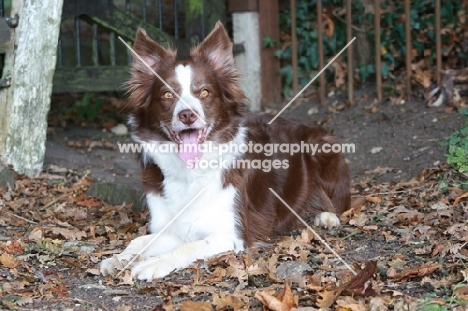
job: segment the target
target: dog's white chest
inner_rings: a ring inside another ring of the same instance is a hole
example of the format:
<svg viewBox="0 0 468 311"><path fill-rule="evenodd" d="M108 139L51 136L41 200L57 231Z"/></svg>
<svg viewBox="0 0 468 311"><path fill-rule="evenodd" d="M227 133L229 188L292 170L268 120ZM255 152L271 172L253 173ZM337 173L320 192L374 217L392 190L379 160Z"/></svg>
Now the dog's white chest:
<svg viewBox="0 0 468 311"><path fill-rule="evenodd" d="M179 238L183 243L205 239L211 236L223 236L233 241L236 249L243 249L243 243L236 229L238 221L235 206L237 191L231 184L223 189L222 170L206 170L202 172L195 170L188 171L195 176L179 176L175 175L165 176L163 184L164 192L163 196L152 193L147 194L147 201L151 216L150 229L151 233L156 233L163 229L168 223L173 222L166 230L170 234Z"/></svg>

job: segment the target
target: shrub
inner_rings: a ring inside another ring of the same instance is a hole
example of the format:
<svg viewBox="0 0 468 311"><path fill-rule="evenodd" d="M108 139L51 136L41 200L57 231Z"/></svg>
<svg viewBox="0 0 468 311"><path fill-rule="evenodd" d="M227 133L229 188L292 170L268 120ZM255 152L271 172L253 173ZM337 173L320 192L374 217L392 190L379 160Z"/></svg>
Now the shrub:
<svg viewBox="0 0 468 311"><path fill-rule="evenodd" d="M468 118L464 125L458 130L451 134L449 138L440 144L448 146L447 163L449 164L457 170L462 173L468 172ZM468 108L458 110L460 113L468 117Z"/></svg>

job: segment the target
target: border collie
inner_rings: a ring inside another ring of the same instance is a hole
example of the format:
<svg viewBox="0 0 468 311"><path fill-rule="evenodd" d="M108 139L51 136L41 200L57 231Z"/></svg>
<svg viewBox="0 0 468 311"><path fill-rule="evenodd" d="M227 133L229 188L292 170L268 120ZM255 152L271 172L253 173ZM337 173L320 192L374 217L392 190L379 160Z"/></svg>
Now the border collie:
<svg viewBox="0 0 468 311"><path fill-rule="evenodd" d="M133 240L122 253L101 262L100 270L103 275L112 274L144 249L139 262L132 264L131 273L134 278L148 281L166 276L174 270L188 267L193 262L228 250L241 251L249 247L271 243L276 234L290 230L297 224L297 218L268 188L272 189L300 215L315 215L315 224L331 228L340 224L339 215L350 207L350 174L342 152L291 152L294 146L321 146L338 143L338 138L331 133L320 128L310 128L300 123L279 118L269 125L272 116L264 114L253 115L247 112L247 99L238 84L238 75L232 53L232 44L222 24L218 22L206 39L191 50L189 60L180 62L176 60L176 51L164 48L149 37L143 29L138 29L133 49L138 56L133 57L132 76L128 83L129 95L128 101L131 111L129 122L134 142L143 145L143 152L139 154L143 184L150 215L149 234Z"/></svg>

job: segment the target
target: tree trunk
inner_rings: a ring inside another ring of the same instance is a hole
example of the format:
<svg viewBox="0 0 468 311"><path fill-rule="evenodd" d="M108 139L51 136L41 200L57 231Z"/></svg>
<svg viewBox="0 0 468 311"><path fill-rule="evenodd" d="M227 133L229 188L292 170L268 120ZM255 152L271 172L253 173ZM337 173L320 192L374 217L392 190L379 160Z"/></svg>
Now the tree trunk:
<svg viewBox="0 0 468 311"><path fill-rule="evenodd" d="M4 76L11 75L11 86L7 88L0 88L0 156L2 160L12 165L18 173L31 176L41 172L44 158L47 123L47 116L50 105L50 98L52 90L52 81L56 63L57 46L62 10L63 0L13 0L12 15L19 14L19 25L13 32L11 44L6 54L5 61Z"/></svg>

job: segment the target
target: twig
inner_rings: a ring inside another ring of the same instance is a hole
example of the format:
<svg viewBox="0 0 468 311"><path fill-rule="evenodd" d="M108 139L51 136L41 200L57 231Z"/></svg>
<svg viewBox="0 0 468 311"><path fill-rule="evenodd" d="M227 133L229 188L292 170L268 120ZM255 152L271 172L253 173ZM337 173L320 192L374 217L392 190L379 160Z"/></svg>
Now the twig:
<svg viewBox="0 0 468 311"><path fill-rule="evenodd" d="M4 208L0 209L0 211L4 211L3 212L15 217L19 218L19 219L23 220L32 224L39 224L36 222L32 221L20 216L8 211L4 210L2 209Z"/></svg>
<svg viewBox="0 0 468 311"><path fill-rule="evenodd" d="M418 187L407 189L396 191L381 192L374 194L369 194L372 195L380 195L395 194L407 192L414 190L420 189L424 188L424 186L420 186Z"/></svg>
<svg viewBox="0 0 468 311"><path fill-rule="evenodd" d="M44 206L43 208L46 209L58 201L68 196L69 196L70 193L74 191L75 190L72 190L68 191L62 195L54 199L45 205Z"/></svg>
<svg viewBox="0 0 468 311"><path fill-rule="evenodd" d="M363 232L360 230L356 230L354 231L342 238L341 239L341 240L345 240L352 237L352 236L357 235L357 234Z"/></svg>

